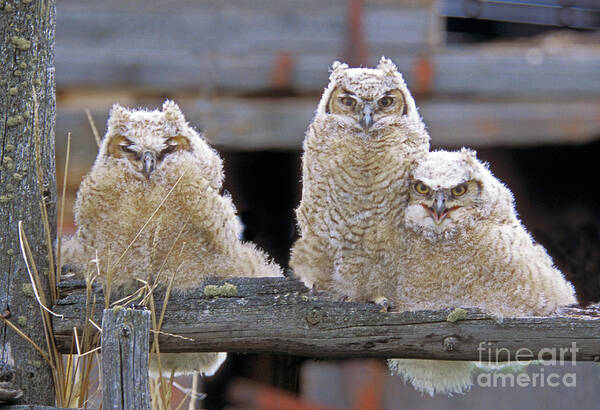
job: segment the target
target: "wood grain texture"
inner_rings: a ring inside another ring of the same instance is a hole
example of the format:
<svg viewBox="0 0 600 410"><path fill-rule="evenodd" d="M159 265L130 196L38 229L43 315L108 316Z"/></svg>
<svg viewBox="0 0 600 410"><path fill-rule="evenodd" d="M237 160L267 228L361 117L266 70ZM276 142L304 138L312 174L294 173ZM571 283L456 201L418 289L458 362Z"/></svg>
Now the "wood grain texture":
<svg viewBox="0 0 600 410"><path fill-rule="evenodd" d="M578 350L574 358L583 361L600 360L600 310L569 309L557 317L533 317L498 321L474 309L467 309L466 319L451 323L446 320L453 307L439 311L400 312L382 313L376 305L336 301L324 295L314 295L298 281L282 278L236 278L226 280L238 288L238 296L229 298L204 298L202 288L190 293L173 297L169 301L162 331L194 339L189 341L166 335L160 335L161 352L212 351L279 353L322 358L371 357L396 357L465 360L480 360L480 354L485 355L488 349L508 349L500 351L500 359L506 359L508 353L513 360L520 348L530 349L533 355L553 349L570 348L575 341ZM65 352L70 348L74 326L81 328L84 311L84 297L82 291L72 286L68 293L54 308L58 312L65 318L54 322L57 345ZM205 283L222 285L225 280L211 279ZM158 309L162 305L160 295L156 298ZM565 358L571 359L571 353L566 352Z"/></svg>
<svg viewBox="0 0 600 410"><path fill-rule="evenodd" d="M138 410L150 409L150 398L148 372L150 316L150 311L118 308L104 310L102 322L102 376L103 408L113 410L140 409Z"/></svg>
<svg viewBox="0 0 600 410"><path fill-rule="evenodd" d="M45 349L46 344L40 307L35 299L20 247L18 228L18 222L22 221L43 286L47 290L48 255L45 232L42 222L40 204L43 199L47 204L50 230L56 226L55 204L56 200L54 133L55 115L54 48L55 0L41 0L34 2L3 2L0 14L0 129L0 225L2 229L0 244L0 312L19 327L36 343ZM0 365L13 367L16 371L14 382L25 392L18 403L54 404L54 391L50 367L30 344L5 324L0 324ZM39 137L42 189L38 188L38 176L36 171L35 116L33 95L34 87L39 107L37 124ZM49 237L54 238L56 233L51 232Z"/></svg>

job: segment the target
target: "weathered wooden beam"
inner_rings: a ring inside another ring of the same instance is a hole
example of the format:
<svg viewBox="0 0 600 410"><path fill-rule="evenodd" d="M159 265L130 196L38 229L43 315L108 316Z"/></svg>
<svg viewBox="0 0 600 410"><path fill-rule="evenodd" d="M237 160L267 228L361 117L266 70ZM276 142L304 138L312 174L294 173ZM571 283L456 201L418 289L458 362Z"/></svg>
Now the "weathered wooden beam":
<svg viewBox="0 0 600 410"><path fill-rule="evenodd" d="M572 99L585 96L595 98L600 90L600 79L596 74L600 66L600 54L597 49L583 45L549 52L540 45L523 45L490 46L461 46L449 47L432 58L434 66L434 84L433 92L438 95L451 95L496 96L502 98L513 96L535 96L539 98L555 98L564 100L567 95Z"/></svg>
<svg viewBox="0 0 600 410"><path fill-rule="evenodd" d="M167 3L132 1L102 1L92 5L84 0L59 2L56 57L57 87L90 86L102 89L108 86L134 86L171 93L176 90L198 90L231 94L262 92L273 88L272 74L279 55L283 52L293 60L289 73L289 87L303 93L320 92L327 83L328 68L334 59L348 59L345 45L348 0L298 2L270 0L248 2L196 2L177 0ZM452 46L441 50L442 22L431 2L364 1L363 24L369 65L375 64L382 54L394 59L411 87L415 78L414 67L419 55L429 55L433 68L432 93L437 94L519 95L556 96L596 96L600 89L600 80L596 74L600 65L600 54L594 45L548 49L544 44L520 46ZM565 8L565 26L597 26L597 11ZM560 8L536 7L532 19L552 20ZM483 2L486 8L526 9L534 6Z"/></svg>
<svg viewBox="0 0 600 410"><path fill-rule="evenodd" d="M491 146L527 146L543 144L564 144L588 142L600 136L600 99L565 101L560 99L547 101L531 100L515 100L481 101L452 99L448 100L433 99L419 102L421 114L428 127L434 146L470 146L476 148ZM307 98L262 99L226 98L202 99L181 97L176 98L191 124L204 130L208 140L222 148L234 150L301 149L304 134L311 120L319 97ZM102 134L110 106L117 101L125 105L136 105L159 106L161 102L157 100L132 101L119 95L99 101L91 101L84 96L72 95L68 104L58 108L57 132L57 146L60 151L65 145L63 140L69 131L74 135L74 151L71 156L78 158L78 163L87 161L85 168L86 172L96 156L97 148L82 107L90 108Z"/></svg>
<svg viewBox="0 0 600 410"><path fill-rule="evenodd" d="M150 317L150 311L118 308L104 310L102 324L102 376L103 408L113 410L140 409L150 409L150 398L148 372Z"/></svg>
<svg viewBox="0 0 600 410"><path fill-rule="evenodd" d="M496 320L476 309L467 309L463 320L452 322L447 320L454 307L438 311L399 312L384 313L374 304L340 302L325 296L314 295L298 281L281 278L237 278L228 280L210 279L196 291L173 297L168 302L164 324L159 337L161 352L206 351L267 352L326 358L365 357L396 357L465 360L487 360L487 355L499 352L499 359L515 358L515 354L530 354L537 358L540 352L546 356L554 351L559 354L562 347L564 358L585 361L600 360L600 311L592 309L568 309L559 316ZM65 318L54 322L58 348L65 352L70 350L74 326L81 330L84 320L84 292L72 287L67 295L53 308ZM236 297L209 297L204 295L207 285L221 286L226 282L233 284L237 290ZM162 307L161 297L157 294L157 309ZM182 336L192 340L185 340L164 333ZM565 350L575 346L578 350Z"/></svg>
<svg viewBox="0 0 600 410"><path fill-rule="evenodd" d="M271 87L271 73L278 54L283 51L290 54L295 62L291 75L291 85L297 89L320 90L327 77L327 69L335 58L343 59L347 30L346 11L348 0L312 1L299 3L290 1L262 0L248 3L231 1L213 2L172 1L168 5L141 1L107 1L92 5L84 0L59 2L57 40L57 84L61 87L67 85L138 85L166 90L195 88L231 92L251 92ZM431 27L439 18L430 12L433 1L409 2L369 1L365 4L364 17L365 33L374 62L383 54L402 54L427 51L434 36L430 35ZM403 57L399 62L408 70L411 62Z"/></svg>
<svg viewBox="0 0 600 410"><path fill-rule="evenodd" d="M571 0L568 4L557 0L538 0L534 2L494 1L486 1L469 3L462 0L445 0L442 15L452 17L475 18L485 20L494 20L533 24L550 25L563 27L582 28L598 28L600 24L600 10L597 3L592 0Z"/></svg>
<svg viewBox="0 0 600 410"><path fill-rule="evenodd" d="M23 228L32 252L31 266L35 261L43 291L39 292L47 300L51 300L49 266L53 262L49 259L48 238L55 238L56 215L55 144L54 138L55 122L55 66L54 62L55 26L55 0L2 2L0 6L0 168L0 225L2 229L0 244L0 311L4 317L17 324L34 343L46 350L47 342L40 308L36 300L21 249L18 221L23 221ZM51 367L28 341L3 322L0 325L0 367L7 365L15 370L14 384L24 390L19 403L49 405L55 403L55 392ZM48 219L48 233L44 228L41 206L45 202Z"/></svg>

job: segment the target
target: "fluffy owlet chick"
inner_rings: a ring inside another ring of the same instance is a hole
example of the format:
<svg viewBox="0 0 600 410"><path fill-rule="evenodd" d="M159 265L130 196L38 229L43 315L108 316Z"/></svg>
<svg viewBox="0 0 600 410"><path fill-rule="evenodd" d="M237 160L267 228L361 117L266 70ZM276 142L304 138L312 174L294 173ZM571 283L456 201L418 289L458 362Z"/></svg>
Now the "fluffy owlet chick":
<svg viewBox="0 0 600 410"><path fill-rule="evenodd" d="M395 298L395 279L402 263L395 249L406 246L403 233L398 230L408 198L408 173L415 162L426 154L429 148L429 138L412 97L401 75L390 60L382 57L377 68L351 68L338 62L333 63L329 84L322 96L314 118L307 131L304 143L302 201L296 212L301 237L293 247L290 264L296 274L307 286L329 291L356 301L371 301L380 297Z"/></svg>
<svg viewBox="0 0 600 410"><path fill-rule="evenodd" d="M130 110L117 105L113 106L108 119L107 131L92 169L80 185L74 210L77 232L63 247L63 261L81 266L86 274L94 274L98 268L100 281L104 287L111 275L111 287L130 291L140 287L138 278L152 283L167 284L174 273L173 291L184 291L196 286L209 276L231 277L236 276L280 276L282 271L251 243L244 243L239 240L241 229L231 198L220 194L224 176L220 157L188 124L179 108L174 102L166 101L160 111ZM179 358L187 355L172 356Z"/></svg>
<svg viewBox="0 0 600 410"><path fill-rule="evenodd" d="M515 210L513 197L509 189L493 176L486 166L477 160L474 151L463 149L458 152L439 151L430 153L420 160L412 175L408 205L405 212L403 224L408 227L406 241L407 247L402 249L405 271L399 278L397 297L393 299L398 310L440 309L453 306L464 307L478 307L497 317L515 317L531 315L548 315L562 306L576 302L573 288L556 268L543 247L535 243L518 218ZM415 386L432 394L437 391L446 393L459 392L470 387L473 363L418 360L395 360L390 360L390 367L412 381Z"/></svg>

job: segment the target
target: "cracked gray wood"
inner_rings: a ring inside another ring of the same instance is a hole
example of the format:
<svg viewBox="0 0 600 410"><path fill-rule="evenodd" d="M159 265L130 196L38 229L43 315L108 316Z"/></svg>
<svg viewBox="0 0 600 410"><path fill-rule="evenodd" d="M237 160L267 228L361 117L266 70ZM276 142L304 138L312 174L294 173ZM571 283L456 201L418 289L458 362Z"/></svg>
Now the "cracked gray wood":
<svg viewBox="0 0 600 410"><path fill-rule="evenodd" d="M150 311L118 308L104 310L102 324L102 377L103 409L119 410L136 409L142 410L150 408L150 398L148 372L150 316Z"/></svg>
<svg viewBox="0 0 600 410"><path fill-rule="evenodd" d="M507 351L512 360L521 348L530 349L535 358L544 349L568 349L576 342L575 359L583 361L600 360L600 309L566 309L564 314L552 317L505 318L501 323L476 309L467 309L466 319L451 323L446 320L453 307L438 311L396 312L380 312L379 307L372 304L336 301L324 295L314 295L298 281L284 278L232 278L227 280L209 279L204 284L221 285L226 282L237 286L237 297L208 298L203 295L203 287L185 294L172 296L168 303L162 331L191 339L183 340L179 337L161 334L159 338L161 352L208 351L279 353L322 358L369 357L395 357L464 360L487 360L486 353L499 351L501 360L507 359ZM53 308L65 318L54 322L56 339L60 350L67 352L71 347L74 326L81 330L85 317L85 294L77 283L62 284L64 296ZM97 312L102 311L103 296L98 296ZM162 308L162 296L157 294L157 309ZM571 360L571 351L566 351L564 357Z"/></svg>
<svg viewBox="0 0 600 410"><path fill-rule="evenodd" d="M40 309L34 297L19 245L18 221L22 221L38 269L43 281L47 279L48 264L44 230L41 217L40 202L45 197L48 209L49 225L53 230L56 226L55 209L56 187L55 181L54 146L55 102L54 57L55 0L1 2L0 7L0 135L0 225L2 229L0 244L0 313L7 317L43 349L46 345ZM14 383L25 391L19 402L49 405L54 403L54 391L50 367L29 343L0 321L0 367L9 366L16 369ZM43 176L43 193L38 187L35 160L33 87L35 87L39 106L38 121L41 155L41 165ZM47 289L47 282L42 285Z"/></svg>

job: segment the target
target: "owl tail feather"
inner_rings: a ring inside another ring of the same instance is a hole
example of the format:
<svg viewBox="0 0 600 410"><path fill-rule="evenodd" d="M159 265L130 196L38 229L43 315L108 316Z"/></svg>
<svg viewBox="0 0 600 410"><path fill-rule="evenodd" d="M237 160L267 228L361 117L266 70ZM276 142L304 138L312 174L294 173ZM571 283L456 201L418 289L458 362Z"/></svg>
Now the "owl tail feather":
<svg viewBox="0 0 600 410"><path fill-rule="evenodd" d="M409 359L388 359L388 366L392 374L401 376L405 382L409 381L417 391L428 393L431 397L437 394L445 394L450 395L458 393L463 393L469 390L472 385L471 375L475 367L475 362L459 361L447 361L431 360Z"/></svg>
<svg viewBox="0 0 600 410"><path fill-rule="evenodd" d="M63 266L68 265L72 265L82 271L87 262L82 244L75 234L71 236L63 236L61 239L61 260Z"/></svg>

